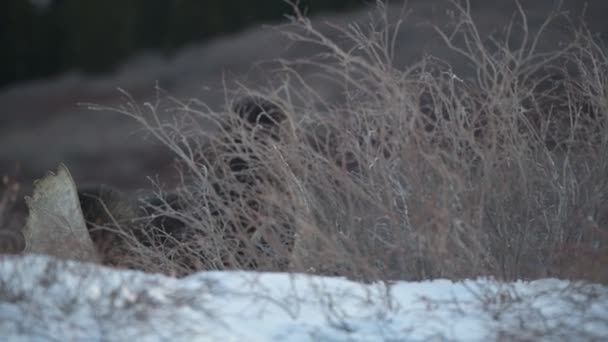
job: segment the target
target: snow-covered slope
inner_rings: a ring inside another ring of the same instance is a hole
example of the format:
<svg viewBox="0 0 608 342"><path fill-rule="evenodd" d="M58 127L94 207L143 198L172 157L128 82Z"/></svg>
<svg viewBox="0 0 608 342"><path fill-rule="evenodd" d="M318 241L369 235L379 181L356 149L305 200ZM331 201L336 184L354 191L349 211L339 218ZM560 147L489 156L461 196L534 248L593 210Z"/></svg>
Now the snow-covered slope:
<svg viewBox="0 0 608 342"><path fill-rule="evenodd" d="M243 272L203 272L180 280L162 276L129 271L119 271L88 264L60 261L39 256L11 257L0 257L0 334L8 341L138 340L211 341L414 341L441 340L483 341L494 340L601 340L608 337L608 287L549 279L527 282L503 283L486 279L457 282L442 280L423 282L405 282L362 284L339 278L312 277L304 275Z"/></svg>

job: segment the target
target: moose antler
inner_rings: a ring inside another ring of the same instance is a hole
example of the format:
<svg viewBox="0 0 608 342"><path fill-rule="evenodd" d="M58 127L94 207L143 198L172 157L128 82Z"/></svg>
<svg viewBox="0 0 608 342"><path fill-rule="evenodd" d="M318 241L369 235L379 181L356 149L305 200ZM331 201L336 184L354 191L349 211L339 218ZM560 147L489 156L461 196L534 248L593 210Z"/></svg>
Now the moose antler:
<svg viewBox="0 0 608 342"><path fill-rule="evenodd" d="M44 254L64 259L70 259L79 261L92 262L98 261L96 250L88 231L79 201L76 186L66 166L61 163L56 174L50 173L42 179L35 182L32 197L26 197L26 202L29 209L29 215L23 230L25 245L24 254Z"/></svg>

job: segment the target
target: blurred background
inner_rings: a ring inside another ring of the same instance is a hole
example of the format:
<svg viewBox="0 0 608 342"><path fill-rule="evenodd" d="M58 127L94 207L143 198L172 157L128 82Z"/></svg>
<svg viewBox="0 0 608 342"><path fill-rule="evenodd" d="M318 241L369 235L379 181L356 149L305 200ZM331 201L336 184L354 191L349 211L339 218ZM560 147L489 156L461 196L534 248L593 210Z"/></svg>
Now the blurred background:
<svg viewBox="0 0 608 342"><path fill-rule="evenodd" d="M47 77L66 71L79 70L88 74L97 74L111 71L128 58L146 51L151 51L165 57L171 56L184 46L203 42L219 35L237 32L255 24L282 20L291 10L290 5L282 0L113 0L96 1L84 0L3 0L0 4L0 42L3 52L0 56L0 89L16 82ZM299 2L299 7L311 14L323 11L341 11L362 5L364 0L308 0Z"/></svg>
<svg viewBox="0 0 608 342"><path fill-rule="evenodd" d="M224 104L224 87L240 82L250 85L263 84L268 68L264 62L279 58L293 59L311 56L318 51L304 44L294 44L268 25L280 24L291 11L291 6L281 0L1 0L0 6L0 177L7 175L21 184L21 196L28 193L32 182L62 162L68 165L78 185L105 183L127 190L150 187L149 176L170 183L173 172L171 152L151 141L133 120L116 113L90 110L81 103L115 106L125 103L117 88L126 89L137 101L154 100L156 83L168 93L180 98L196 97L216 108ZM406 3L409 13L400 30L395 61L397 66L407 65L427 52L458 63L439 41L432 25L446 25L450 6L447 0L411 0ZM354 22L364 23L374 2L359 0L301 0L297 3L328 36L340 41L341 36L321 23L330 22L342 27ZM482 31L489 34L508 23L517 7L512 0L471 0L471 10ZM574 19L585 18L590 30L598 33L603 41L608 33L608 0L564 0L562 9ZM521 1L529 16L529 22L533 29L538 29L546 16L560 1L552 0ZM543 44L558 44L572 30L565 25L554 29ZM389 10L392 20L399 18L403 1L394 1ZM332 87L319 79L314 85L331 98Z"/></svg>
<svg viewBox="0 0 608 342"><path fill-rule="evenodd" d="M32 181L62 161L68 165L78 183L107 183L132 190L149 184L147 176L153 177L170 167L171 156L167 150L143 139L138 126L131 120L115 113L91 112L78 103L85 102L111 106L124 103L124 99L116 89L121 86L138 100L148 100L154 96L156 84L177 97L198 96L211 99L212 105L219 105L224 81L248 75L255 62L275 58L287 45L263 26L280 23L291 10L291 5L282 0L102 0L2 0L0 6L0 174L13 176L28 190ZM306 0L297 2L300 9L311 15L318 13L338 13L365 5L363 0ZM200 95L206 89L214 94Z"/></svg>

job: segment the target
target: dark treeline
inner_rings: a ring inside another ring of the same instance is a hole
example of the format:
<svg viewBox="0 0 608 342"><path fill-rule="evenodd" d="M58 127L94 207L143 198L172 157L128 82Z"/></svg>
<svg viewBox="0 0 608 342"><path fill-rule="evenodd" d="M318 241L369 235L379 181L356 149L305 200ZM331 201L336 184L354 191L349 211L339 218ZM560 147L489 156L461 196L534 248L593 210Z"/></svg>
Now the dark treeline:
<svg viewBox="0 0 608 342"><path fill-rule="evenodd" d="M0 88L16 81L45 77L70 69L76 69L90 73L108 72L126 58L143 49L153 49L168 55L187 43L203 41L218 34L238 31L253 23L279 19L291 11L290 6L281 0L100 0L52 0L45 6L35 6L31 0L1 0L0 8ZM339 10L362 4L364 0L303 0L298 3L310 13L326 10Z"/></svg>

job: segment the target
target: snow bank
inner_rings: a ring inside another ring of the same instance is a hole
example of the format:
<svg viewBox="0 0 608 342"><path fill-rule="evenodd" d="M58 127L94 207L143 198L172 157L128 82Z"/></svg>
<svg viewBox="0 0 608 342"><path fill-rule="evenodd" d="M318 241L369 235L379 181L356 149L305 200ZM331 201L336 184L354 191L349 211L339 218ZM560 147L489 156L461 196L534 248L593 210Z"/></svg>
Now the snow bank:
<svg viewBox="0 0 608 342"><path fill-rule="evenodd" d="M0 334L11 341L81 340L208 341L361 341L486 340L515 339L555 340L594 340L608 337L608 287L550 279L527 282L503 283L485 279L456 282L441 280L422 282L405 282L362 284L339 278L329 278L290 274L242 272L204 272L182 279L130 271L119 271L94 265L63 261L37 256L13 257L0 257Z"/></svg>

